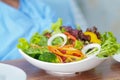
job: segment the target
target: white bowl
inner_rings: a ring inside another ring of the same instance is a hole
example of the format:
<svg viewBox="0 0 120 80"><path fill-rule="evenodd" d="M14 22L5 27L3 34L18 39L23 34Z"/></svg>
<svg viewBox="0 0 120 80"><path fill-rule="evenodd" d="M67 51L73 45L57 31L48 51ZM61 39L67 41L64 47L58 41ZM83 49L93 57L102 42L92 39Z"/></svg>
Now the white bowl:
<svg viewBox="0 0 120 80"><path fill-rule="evenodd" d="M116 54L113 56L113 60L114 59L119 62L120 62L120 54Z"/></svg>
<svg viewBox="0 0 120 80"><path fill-rule="evenodd" d="M107 59L102 59L95 57L97 56L92 56L88 58L84 59L80 61L73 62L67 63L52 63L41 61L38 60L31 57L26 54L21 50L19 48L19 50L21 54L28 62L37 67L44 70L48 73L54 75L59 75L57 76L61 75L65 75L63 76L69 75L73 75L77 72L81 72L89 70L94 68L99 65L99 64L105 60Z"/></svg>

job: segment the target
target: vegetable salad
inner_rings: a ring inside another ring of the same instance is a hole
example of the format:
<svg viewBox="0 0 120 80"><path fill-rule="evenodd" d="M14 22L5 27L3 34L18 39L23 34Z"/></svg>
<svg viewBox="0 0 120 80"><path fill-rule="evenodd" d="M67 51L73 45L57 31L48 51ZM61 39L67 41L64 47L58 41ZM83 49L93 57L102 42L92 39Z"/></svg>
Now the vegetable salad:
<svg viewBox="0 0 120 80"><path fill-rule="evenodd" d="M77 26L75 29L70 26L63 26L62 21L62 19L58 19L58 21L52 24L50 30L47 30L41 33L36 32L31 38L30 41L28 41L24 38L20 38L17 47L20 49L28 55L38 60L47 62L56 63L66 63L70 62L79 61L84 59L88 57L88 55L91 55L95 53L99 49L96 47L91 47L86 51L84 51L85 47L91 45L96 45L96 43L99 47L100 45L99 50L99 54L97 54L97 57L102 58L111 56L115 54L119 53L120 49L120 45L117 41L115 37L112 32L108 32L102 33L99 32L96 27L88 28L83 32L80 27L81 26Z"/></svg>

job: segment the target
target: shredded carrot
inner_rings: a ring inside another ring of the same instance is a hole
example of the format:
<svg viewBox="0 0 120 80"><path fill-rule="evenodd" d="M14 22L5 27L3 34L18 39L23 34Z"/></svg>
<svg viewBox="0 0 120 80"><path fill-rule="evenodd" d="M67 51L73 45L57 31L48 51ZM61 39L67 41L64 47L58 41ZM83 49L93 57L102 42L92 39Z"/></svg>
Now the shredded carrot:
<svg viewBox="0 0 120 80"><path fill-rule="evenodd" d="M75 37L68 32L64 32L64 35L65 33L68 37L69 38L75 41L77 39Z"/></svg>
<svg viewBox="0 0 120 80"><path fill-rule="evenodd" d="M75 46L71 45L65 45L62 47L67 48L73 48Z"/></svg>
<svg viewBox="0 0 120 80"><path fill-rule="evenodd" d="M67 57L63 54L53 46L48 46L48 49L53 53L58 54L56 55Z"/></svg>
<svg viewBox="0 0 120 80"><path fill-rule="evenodd" d="M66 51L66 54L71 55L75 53L79 55L83 55L83 53L79 50L76 49L72 47L68 47L68 48L65 46L61 47L59 47L57 48L61 51Z"/></svg>
<svg viewBox="0 0 120 80"><path fill-rule="evenodd" d="M66 59L66 61L71 61L69 62L80 60L86 57L82 52L76 49L75 49L72 47L71 46L67 48L66 46L64 47L65 46L61 47L53 46L48 46L48 49L53 53L59 56L65 57ZM62 51L64 51L65 49L66 53L62 53ZM77 55L77 56L76 57L76 55Z"/></svg>

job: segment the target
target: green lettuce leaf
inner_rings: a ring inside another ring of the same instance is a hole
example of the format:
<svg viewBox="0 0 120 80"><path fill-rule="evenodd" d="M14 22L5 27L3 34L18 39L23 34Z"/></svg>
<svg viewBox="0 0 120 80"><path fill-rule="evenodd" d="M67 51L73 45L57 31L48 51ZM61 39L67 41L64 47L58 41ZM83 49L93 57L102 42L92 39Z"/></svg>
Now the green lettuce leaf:
<svg viewBox="0 0 120 80"><path fill-rule="evenodd" d="M119 53L117 52L120 51L120 43L117 42L116 38L113 34L112 32L105 32L105 33L101 35L101 39L102 41L101 46L101 50L99 54L97 56L101 58L112 56Z"/></svg>
<svg viewBox="0 0 120 80"><path fill-rule="evenodd" d="M53 32L52 34L61 33L60 27L62 26L62 19L60 17L57 22L52 24L51 29Z"/></svg>

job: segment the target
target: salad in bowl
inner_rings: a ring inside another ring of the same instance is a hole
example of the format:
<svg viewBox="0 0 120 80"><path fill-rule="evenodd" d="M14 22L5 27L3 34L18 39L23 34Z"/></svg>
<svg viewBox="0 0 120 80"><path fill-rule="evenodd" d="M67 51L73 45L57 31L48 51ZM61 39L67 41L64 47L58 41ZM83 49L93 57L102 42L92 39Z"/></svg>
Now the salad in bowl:
<svg viewBox="0 0 120 80"><path fill-rule="evenodd" d="M24 38L20 38L17 46L20 52L28 62L29 62L37 67L42 68L40 69L46 70L46 72L53 74L73 74L77 72L82 72L88 70L89 70L95 67L105 60L107 58L116 54L120 51L120 45L117 41L115 37L112 32L108 32L102 33L99 32L96 27L88 28L84 31L78 26L75 28L70 27L72 26L64 26L62 23L62 19L58 19L58 21L52 24L51 28L50 30L46 30L41 33L36 32L31 38L30 41L28 41Z"/></svg>

